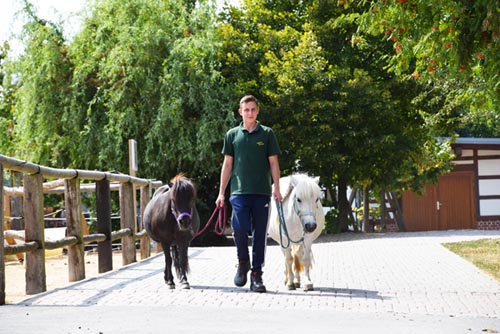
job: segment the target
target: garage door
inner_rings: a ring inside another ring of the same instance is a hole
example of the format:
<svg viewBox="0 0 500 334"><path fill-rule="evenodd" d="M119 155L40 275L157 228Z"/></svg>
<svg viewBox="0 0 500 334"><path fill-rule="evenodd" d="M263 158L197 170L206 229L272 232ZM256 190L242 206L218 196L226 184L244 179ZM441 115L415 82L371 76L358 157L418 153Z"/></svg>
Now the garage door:
<svg viewBox="0 0 500 334"><path fill-rule="evenodd" d="M408 231L448 230L451 229L472 229L475 225L474 221L475 213L474 206L473 173L468 171L462 172L454 172L441 176L437 185L426 185L426 192L424 196L419 196L412 192L405 192L403 195L403 216L405 225Z"/></svg>

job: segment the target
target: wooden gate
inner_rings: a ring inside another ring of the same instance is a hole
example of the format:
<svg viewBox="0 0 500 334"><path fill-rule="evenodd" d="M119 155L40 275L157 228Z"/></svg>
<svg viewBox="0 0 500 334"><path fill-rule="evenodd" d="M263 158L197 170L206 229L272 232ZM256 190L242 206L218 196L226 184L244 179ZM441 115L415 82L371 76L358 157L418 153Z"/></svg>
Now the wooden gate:
<svg viewBox="0 0 500 334"><path fill-rule="evenodd" d="M405 225L408 231L448 230L451 229L472 229L475 225L474 219L475 215L474 194L474 186L473 188L474 177L473 172L465 171L454 172L441 176L437 185L426 185L426 192L424 196L419 196L411 192L405 192L403 195L403 215Z"/></svg>

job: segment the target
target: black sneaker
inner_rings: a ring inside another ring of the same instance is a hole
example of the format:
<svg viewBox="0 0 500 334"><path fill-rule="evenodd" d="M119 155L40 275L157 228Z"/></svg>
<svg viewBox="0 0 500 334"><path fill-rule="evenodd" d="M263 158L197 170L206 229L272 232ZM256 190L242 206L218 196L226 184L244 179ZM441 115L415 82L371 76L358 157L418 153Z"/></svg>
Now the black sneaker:
<svg viewBox="0 0 500 334"><path fill-rule="evenodd" d="M237 272L234 278L234 284L239 287L243 287L247 282L247 274L250 269L250 261L248 260L240 260L238 266Z"/></svg>
<svg viewBox="0 0 500 334"><path fill-rule="evenodd" d="M252 271L251 276L251 285L250 287L251 291L256 292L262 293L266 292L266 288L262 280L262 272L260 271Z"/></svg>

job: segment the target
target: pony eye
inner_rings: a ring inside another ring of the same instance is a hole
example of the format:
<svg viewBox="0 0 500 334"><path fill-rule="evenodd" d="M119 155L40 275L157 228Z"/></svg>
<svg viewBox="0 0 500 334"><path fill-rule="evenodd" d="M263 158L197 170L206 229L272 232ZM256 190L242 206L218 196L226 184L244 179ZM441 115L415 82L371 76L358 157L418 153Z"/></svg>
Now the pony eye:
<svg viewBox="0 0 500 334"><path fill-rule="evenodd" d="M297 198L297 200L300 204L301 203L301 199L299 198Z"/></svg>

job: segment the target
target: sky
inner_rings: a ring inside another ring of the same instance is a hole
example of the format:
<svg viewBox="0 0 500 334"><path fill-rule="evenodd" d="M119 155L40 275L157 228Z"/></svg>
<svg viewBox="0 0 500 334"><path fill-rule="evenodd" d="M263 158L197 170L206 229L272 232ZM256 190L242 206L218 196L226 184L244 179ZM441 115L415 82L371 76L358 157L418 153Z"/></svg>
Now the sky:
<svg viewBox="0 0 500 334"><path fill-rule="evenodd" d="M42 18L55 22L64 21L64 34L69 37L73 36L79 30L81 22L77 14L84 8L86 0L30 0L37 10L38 15ZM16 17L16 13L22 9L22 0L1 0L0 19L0 43L6 40L9 40L11 48L15 54L20 52L22 48L19 43L15 43L15 39L12 36L19 33L22 27L22 18ZM229 0L230 3L237 3L241 0ZM225 0L216 0L221 6Z"/></svg>

